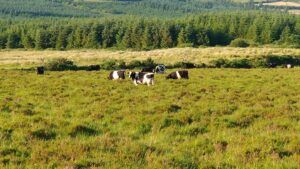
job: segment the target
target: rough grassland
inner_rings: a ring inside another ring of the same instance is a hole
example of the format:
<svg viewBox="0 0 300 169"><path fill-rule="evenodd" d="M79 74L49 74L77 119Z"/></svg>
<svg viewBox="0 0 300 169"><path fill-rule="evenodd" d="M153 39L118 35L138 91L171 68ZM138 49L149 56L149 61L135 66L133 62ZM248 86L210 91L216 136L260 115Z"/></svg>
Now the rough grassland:
<svg viewBox="0 0 300 169"><path fill-rule="evenodd" d="M108 72L104 71L98 72L49 72L43 76L37 76L34 72L5 70L0 70L0 168L62 168L66 167L73 168L89 167L102 168L221 168L300 168L300 68L294 69L253 69L249 70L217 69L206 69L190 70L190 80L166 81L163 75L156 75L156 85L151 87L143 86L136 87L127 79L123 81L110 81L106 79Z"/></svg>
<svg viewBox="0 0 300 169"><path fill-rule="evenodd" d="M4 50L0 51L0 67L10 64L12 66L22 67L30 65L40 64L44 61L46 61L53 58L62 57L70 59L76 62L76 64L82 65L93 64L101 62L107 59L121 59L127 62L134 60L144 60L150 57L159 63L172 64L179 61L189 61L195 63L207 63L212 60L220 58L234 59L235 58L252 58L270 55L278 55L276 56L289 55L296 56L300 57L300 49L278 48L242 48L220 47L211 47L209 48L181 48L165 49L149 51L122 51L100 50L82 50L60 51L28 51L8 50Z"/></svg>

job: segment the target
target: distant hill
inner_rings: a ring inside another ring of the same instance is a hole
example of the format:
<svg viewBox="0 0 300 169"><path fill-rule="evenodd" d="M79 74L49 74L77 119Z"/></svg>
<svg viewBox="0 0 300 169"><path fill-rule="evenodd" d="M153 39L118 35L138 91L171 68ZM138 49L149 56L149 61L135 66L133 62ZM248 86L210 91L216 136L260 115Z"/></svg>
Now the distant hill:
<svg viewBox="0 0 300 169"><path fill-rule="evenodd" d="M253 1L245 0L8 0L0 0L0 16L7 16L38 17L50 16L55 17L100 17L107 16L130 15L146 16L169 17L174 17L197 13L210 10L210 11L217 10L246 9L244 8L252 9L254 5L248 2L252 2Z"/></svg>

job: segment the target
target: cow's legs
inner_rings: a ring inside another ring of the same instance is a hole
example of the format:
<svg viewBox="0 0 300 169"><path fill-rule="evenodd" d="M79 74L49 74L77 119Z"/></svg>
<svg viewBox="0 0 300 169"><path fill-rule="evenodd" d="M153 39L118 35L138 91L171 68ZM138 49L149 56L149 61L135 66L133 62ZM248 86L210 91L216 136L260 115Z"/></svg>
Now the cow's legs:
<svg viewBox="0 0 300 169"><path fill-rule="evenodd" d="M151 82L152 85L154 85L154 79L152 79Z"/></svg>

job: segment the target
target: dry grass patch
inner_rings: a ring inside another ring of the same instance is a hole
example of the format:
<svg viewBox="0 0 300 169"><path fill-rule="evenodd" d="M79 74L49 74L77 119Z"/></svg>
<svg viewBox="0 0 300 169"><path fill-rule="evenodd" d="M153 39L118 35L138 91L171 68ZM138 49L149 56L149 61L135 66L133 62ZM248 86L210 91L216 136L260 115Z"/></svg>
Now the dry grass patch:
<svg viewBox="0 0 300 169"><path fill-rule="evenodd" d="M129 62L133 60L144 60L150 57L159 63L169 64L173 64L179 61L189 61L195 63L207 63L212 60L220 58L228 59L243 58L252 58L269 55L279 55L277 56L287 55L300 56L300 49L282 48L243 48L221 47L210 47L208 48L183 48L163 49L148 51L123 51L101 50L85 50L53 51L49 50L39 51L9 50L4 50L0 51L0 65L4 65L15 64L21 66L40 64L45 61L60 57L67 58L74 61L76 64L81 65L93 64L101 62L108 59L113 59L124 60L125 62Z"/></svg>

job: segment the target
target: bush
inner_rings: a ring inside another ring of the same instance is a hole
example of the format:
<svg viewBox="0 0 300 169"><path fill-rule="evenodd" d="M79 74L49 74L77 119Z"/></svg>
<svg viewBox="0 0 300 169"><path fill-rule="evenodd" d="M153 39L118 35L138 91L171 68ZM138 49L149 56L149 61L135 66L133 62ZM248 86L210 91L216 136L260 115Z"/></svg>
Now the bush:
<svg viewBox="0 0 300 169"><path fill-rule="evenodd" d="M295 57L291 56L274 56L270 55L272 56L267 56L265 59L265 61L267 65L271 65L282 66L288 64L296 65L300 65L300 58Z"/></svg>
<svg viewBox="0 0 300 169"><path fill-rule="evenodd" d="M77 70L77 67L78 66L74 65L73 61L69 60L65 58L57 58L59 59L55 59L51 61L46 64L46 69L53 71L57 71L72 70Z"/></svg>
<svg viewBox="0 0 300 169"><path fill-rule="evenodd" d="M173 67L176 68L184 68L182 69L195 68L196 67L195 64L194 64L190 62L178 62L174 64Z"/></svg>
<svg viewBox="0 0 300 169"><path fill-rule="evenodd" d="M108 70L113 70L118 68L117 60L106 60L108 61L104 61L101 65L100 67L103 69Z"/></svg>
<svg viewBox="0 0 300 169"><path fill-rule="evenodd" d="M226 65L227 65L229 61L226 59L224 59L220 58L222 59L212 60L210 63L211 67L217 68L226 67Z"/></svg>
<svg viewBox="0 0 300 169"><path fill-rule="evenodd" d="M127 68L132 69L146 67L155 68L156 64L157 65L154 61L153 59L149 58L147 60L141 61L135 60L130 62L127 66Z"/></svg>
<svg viewBox="0 0 300 169"><path fill-rule="evenodd" d="M250 44L249 44L247 40L238 38L233 40L232 40L230 44L231 47L249 47Z"/></svg>
<svg viewBox="0 0 300 169"><path fill-rule="evenodd" d="M233 68L250 68L252 67L251 64L250 60L246 59L235 59L230 61L224 66L228 67Z"/></svg>
<svg viewBox="0 0 300 169"><path fill-rule="evenodd" d="M127 66L127 68L132 69L137 68L141 68L142 66L142 62L137 60L134 60L130 62Z"/></svg>

